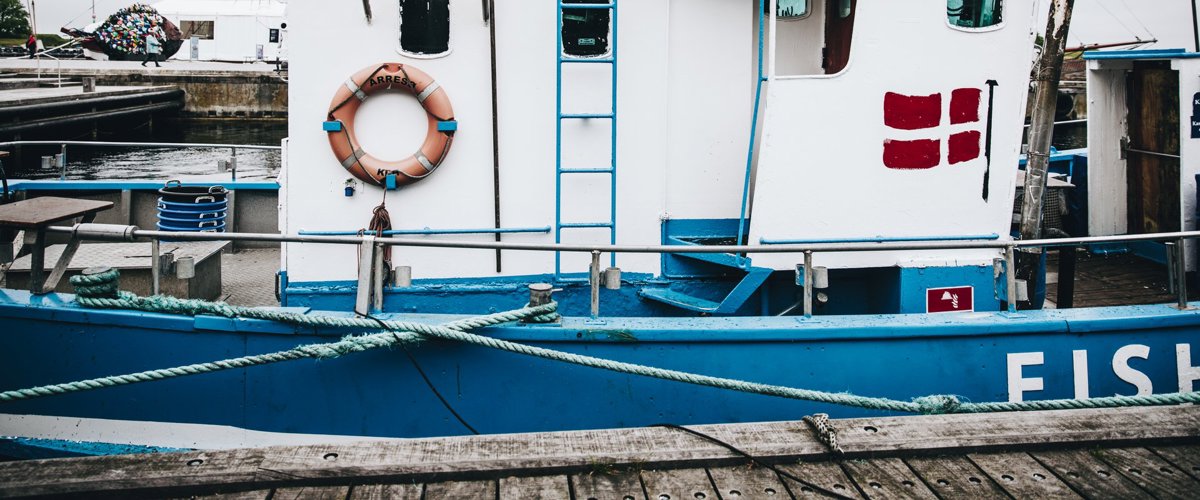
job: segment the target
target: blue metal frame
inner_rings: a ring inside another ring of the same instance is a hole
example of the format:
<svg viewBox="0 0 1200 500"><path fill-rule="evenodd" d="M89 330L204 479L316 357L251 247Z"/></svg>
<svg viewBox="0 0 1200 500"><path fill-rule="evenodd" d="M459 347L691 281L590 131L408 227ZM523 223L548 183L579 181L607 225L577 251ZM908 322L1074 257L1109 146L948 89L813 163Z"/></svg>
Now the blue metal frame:
<svg viewBox="0 0 1200 500"><path fill-rule="evenodd" d="M746 165L739 216L739 222L737 238L737 244L741 246L744 242L746 228L748 200L756 138L763 83L769 79L764 75L765 10L763 2L769 0L758 0L758 7L759 16L757 76L754 105L750 135L748 143Z"/></svg>
<svg viewBox="0 0 1200 500"><path fill-rule="evenodd" d="M616 244L617 192L617 43L618 17L617 0L601 4L564 4L561 0L557 3L556 58L556 129L555 194L556 198L555 215L555 243L562 243L562 230L582 228L608 228L610 235L609 244ZM611 64L611 107L609 113L563 113L563 64ZM610 119L610 165L606 168L563 168L562 137L563 122L567 119ZM586 222L564 223L562 219L562 178L563 174L606 174L610 176L610 219L606 222ZM599 58L565 58L562 34L564 9L610 9L611 36L609 42L609 57ZM561 265L561 252L555 252L555 280L564 280ZM610 266L616 266L616 253L610 253Z"/></svg>
<svg viewBox="0 0 1200 500"><path fill-rule="evenodd" d="M1158 49L1119 51L1090 51L1084 52L1082 58L1086 60L1125 59L1177 59L1200 58L1200 53L1194 52L1188 52L1182 48L1177 48L1173 49Z"/></svg>

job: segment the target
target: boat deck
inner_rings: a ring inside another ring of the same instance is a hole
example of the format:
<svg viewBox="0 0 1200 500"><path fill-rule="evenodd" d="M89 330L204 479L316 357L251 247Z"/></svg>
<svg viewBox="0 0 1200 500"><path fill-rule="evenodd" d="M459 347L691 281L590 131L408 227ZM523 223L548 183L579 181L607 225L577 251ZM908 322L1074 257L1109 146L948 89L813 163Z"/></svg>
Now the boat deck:
<svg viewBox="0 0 1200 500"><path fill-rule="evenodd" d="M842 452L837 454L808 421L694 426L695 433L664 427L418 439L218 451L113 456L0 463L0 496L166 497L270 499L293 498L356 499L360 498L619 499L665 500L835 498L1189 498L1200 490L1200 408L1191 406L987 414L841 419L828 422ZM757 464L718 441L754 456Z"/></svg>
<svg viewBox="0 0 1200 500"><path fill-rule="evenodd" d="M1074 295L1074 307L1088 307L1172 303L1176 302L1176 296L1168 290L1169 276L1165 266L1129 253L1115 254L1099 254L1078 252L1077 257ZM1052 252L1048 258L1047 269L1047 307L1055 307L1058 303L1058 252ZM1193 283L1189 288L1189 296L1193 301L1199 296Z"/></svg>

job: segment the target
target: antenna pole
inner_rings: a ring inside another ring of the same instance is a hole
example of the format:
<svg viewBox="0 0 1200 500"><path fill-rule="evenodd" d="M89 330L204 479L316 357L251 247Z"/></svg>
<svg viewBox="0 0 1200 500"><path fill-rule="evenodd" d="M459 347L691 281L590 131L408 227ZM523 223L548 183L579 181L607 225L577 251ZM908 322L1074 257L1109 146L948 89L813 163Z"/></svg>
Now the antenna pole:
<svg viewBox="0 0 1200 500"><path fill-rule="evenodd" d="M1196 52L1200 52L1200 22L1197 18L1197 5L1196 0L1192 0L1191 3L1192 12L1193 30L1195 48Z"/></svg>

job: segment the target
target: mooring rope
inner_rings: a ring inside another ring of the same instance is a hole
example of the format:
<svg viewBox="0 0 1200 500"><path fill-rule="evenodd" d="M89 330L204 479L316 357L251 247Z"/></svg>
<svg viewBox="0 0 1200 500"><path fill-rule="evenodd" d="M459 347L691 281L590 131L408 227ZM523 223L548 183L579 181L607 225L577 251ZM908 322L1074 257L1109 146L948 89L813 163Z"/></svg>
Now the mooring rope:
<svg viewBox="0 0 1200 500"><path fill-rule="evenodd" d="M305 358L330 358L371 349L418 342L426 338L450 340L521 354L617 372L743 392L878 410L930 414L996 412L1164 405L1200 402L1200 392L1016 402L965 402L955 395L930 395L909 401L805 389L710 376L599 358L538 347L472 334L468 330L521 320L532 322L552 322L560 319L554 303L464 319L440 325L402 321L303 314L284 311L235 306L224 303L161 296L143 297L116 290L119 275L114 269L103 273L77 276L71 279L78 293L77 300L83 307L129 309L164 313L194 315L202 314L267 320L307 326L372 329L384 324L390 331L346 337L337 342L305 345L279 352L39 387L0 392L0 401L10 401L256 365Z"/></svg>

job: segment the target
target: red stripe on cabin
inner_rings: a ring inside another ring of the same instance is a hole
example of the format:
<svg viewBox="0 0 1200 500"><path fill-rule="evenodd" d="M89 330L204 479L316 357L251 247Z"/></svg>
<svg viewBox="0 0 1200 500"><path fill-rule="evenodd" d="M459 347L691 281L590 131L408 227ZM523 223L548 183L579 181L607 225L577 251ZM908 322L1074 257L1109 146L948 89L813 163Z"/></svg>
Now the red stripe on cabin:
<svg viewBox="0 0 1200 500"><path fill-rule="evenodd" d="M888 168L899 169L927 169L937 166L940 162L940 140L932 139L926 139L907 141L886 139L884 143L883 162Z"/></svg>
<svg viewBox="0 0 1200 500"><path fill-rule="evenodd" d="M950 107L950 116L951 124L957 124L975 122L979 121L979 110L981 99L981 90L976 88L961 88L952 91Z"/></svg>
<svg viewBox="0 0 1200 500"><path fill-rule="evenodd" d="M935 127L939 125L941 120L941 93L924 96L911 96L887 92L884 101L884 123L891 128L906 130L914 130Z"/></svg>
<svg viewBox="0 0 1200 500"><path fill-rule="evenodd" d="M954 134L950 136L948 145L949 147L948 158L950 165L975 159L980 156L980 143L981 133L978 131L967 131Z"/></svg>

